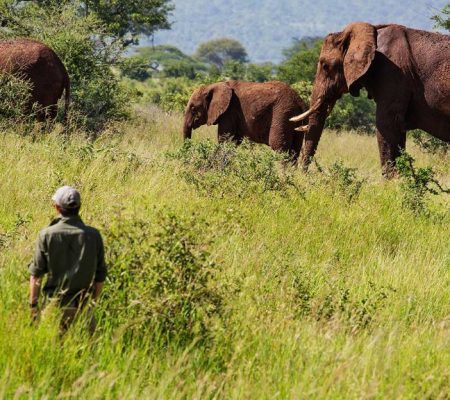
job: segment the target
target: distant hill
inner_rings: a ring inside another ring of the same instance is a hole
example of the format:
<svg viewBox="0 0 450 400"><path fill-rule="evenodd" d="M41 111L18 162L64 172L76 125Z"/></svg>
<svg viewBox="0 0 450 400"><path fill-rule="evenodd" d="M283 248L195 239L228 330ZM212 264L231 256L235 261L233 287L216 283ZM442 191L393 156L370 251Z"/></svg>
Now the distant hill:
<svg viewBox="0 0 450 400"><path fill-rule="evenodd" d="M173 0L175 10L171 19L173 23L171 30L157 32L155 36L155 44L173 44L188 53L193 53L199 44L210 39L226 36L236 38L244 44L253 62L271 61L278 62L282 57L282 49L289 46L293 38L322 35L335 31L340 31L348 23L354 21L367 21L375 23L395 22L417 28L431 30L434 22L429 18L441 10L448 0ZM141 45L148 45L149 41L142 40Z"/></svg>

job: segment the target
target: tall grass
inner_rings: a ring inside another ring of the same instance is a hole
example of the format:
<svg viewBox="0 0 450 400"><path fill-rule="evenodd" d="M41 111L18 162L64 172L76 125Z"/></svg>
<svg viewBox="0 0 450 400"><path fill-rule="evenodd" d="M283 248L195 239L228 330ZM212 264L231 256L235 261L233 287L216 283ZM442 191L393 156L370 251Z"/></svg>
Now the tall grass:
<svg viewBox="0 0 450 400"><path fill-rule="evenodd" d="M171 398L348 398L414 398L447 399L450 394L450 251L448 237L450 199L444 194L427 198L429 214L416 214L402 205L403 194L400 180L386 182L381 178L375 137L326 131L318 151L318 166L306 175L289 167L267 148L248 144L239 149L207 142L216 138L214 128L196 130L191 148L182 148L181 117L152 109L141 110L142 118L128 124L114 124L94 141L88 141L82 133L66 136L59 129L22 136L10 129L0 135L0 364L0 398ZM110 280L98 308L99 330L90 338L80 322L62 338L58 335L58 309L46 308L38 325L31 324L27 304L27 269L37 233L53 217L49 199L56 188L64 183L78 186L83 196L82 219L102 230L109 253ZM424 154L409 146L418 166L432 165L441 184L450 184L450 155ZM164 315L166 303L178 325L171 325L157 315ZM184 268L189 268L191 284L183 284ZM127 288L120 287L121 272ZM171 278L154 286L162 276Z"/></svg>

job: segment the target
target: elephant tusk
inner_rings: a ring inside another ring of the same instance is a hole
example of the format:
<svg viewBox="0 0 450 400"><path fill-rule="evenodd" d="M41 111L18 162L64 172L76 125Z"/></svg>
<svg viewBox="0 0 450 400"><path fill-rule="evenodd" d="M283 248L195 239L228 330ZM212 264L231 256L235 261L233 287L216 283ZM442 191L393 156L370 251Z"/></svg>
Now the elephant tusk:
<svg viewBox="0 0 450 400"><path fill-rule="evenodd" d="M309 127L309 125L304 125L306 126L302 126L295 128L295 131L301 132L305 132L308 131Z"/></svg>
<svg viewBox="0 0 450 400"><path fill-rule="evenodd" d="M312 107L304 113L294 117L290 118L290 121L295 122L301 121L302 120L306 118L313 113L320 107L321 103L321 99L319 98L315 103L313 107Z"/></svg>

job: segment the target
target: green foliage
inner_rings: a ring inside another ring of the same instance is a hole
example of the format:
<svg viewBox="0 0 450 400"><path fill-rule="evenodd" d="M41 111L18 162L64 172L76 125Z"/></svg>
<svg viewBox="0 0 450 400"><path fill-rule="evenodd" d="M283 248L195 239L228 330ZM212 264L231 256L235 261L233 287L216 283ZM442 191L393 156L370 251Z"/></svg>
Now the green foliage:
<svg viewBox="0 0 450 400"><path fill-rule="evenodd" d="M290 170L281 166L280 162L288 162L288 154L283 155L272 151L266 147L258 146L245 140L239 147L230 142L216 144L209 141L197 143L190 141L186 141L181 149L176 152L169 153L169 158L181 161L183 167L177 172L186 182L193 186L204 195L221 197L230 196L245 197L255 193L274 192L285 194L291 189L297 189Z"/></svg>
<svg viewBox="0 0 450 400"><path fill-rule="evenodd" d="M117 326L127 326L125 333L128 337L147 339L164 346L185 344L193 340L203 340L207 338L221 314L222 297L219 286L215 281L218 269L210 260L210 255L205 249L206 243L204 233L206 223L200 220L194 215L187 219L182 219L171 213L159 216L156 225L141 219L119 213L112 220L105 231L109 272L104 304L105 319L113 317Z"/></svg>
<svg viewBox="0 0 450 400"><path fill-rule="evenodd" d="M170 45L158 45L160 46L147 47L143 47L136 49L140 59L144 59L150 67L152 71L152 75L156 77L186 77L190 79L195 79L200 74L206 74L207 68L205 64L183 53L182 51L175 47Z"/></svg>
<svg viewBox="0 0 450 400"><path fill-rule="evenodd" d="M144 81L152 76L150 69L146 60L142 57L138 57L134 56L135 57L129 57L124 59L120 64L120 68L122 75L128 78L133 79L139 81Z"/></svg>
<svg viewBox="0 0 450 400"><path fill-rule="evenodd" d="M129 102L126 91L120 86L118 78L113 74L111 67L119 61L121 56L121 47L108 41L109 34L99 20L92 15L86 18L78 16L79 4L61 6L57 1L49 1L42 7L32 4L10 10L17 23L8 24L6 29L3 29L3 35L8 37L29 36L45 43L56 52L63 62L69 74L71 85L71 121L89 130L99 130L110 121L126 118L128 114L126 106Z"/></svg>
<svg viewBox="0 0 450 400"><path fill-rule="evenodd" d="M278 67L278 71L277 75L278 79L283 81L289 84L293 84L300 81L304 81L313 82L315 77L318 60L323 40L320 38L307 38L294 41L293 45L285 50L284 54L286 58Z"/></svg>
<svg viewBox="0 0 450 400"><path fill-rule="evenodd" d="M168 20L169 14L174 8L170 0L89 0L85 1L75 0L56 0L57 6L74 6L77 10L77 14L82 17L90 17L92 16L103 25L114 40L120 40L121 45L125 47L131 44L138 44L139 35L151 35L156 31L160 29L170 29L170 24ZM55 4L55 0L27 0L26 3L33 3L42 8L54 9ZM19 6L26 1L13 1Z"/></svg>
<svg viewBox="0 0 450 400"><path fill-rule="evenodd" d="M193 81L187 78L167 78L159 80L149 81L144 89L143 100L156 104L166 111L183 111L185 108L192 93L196 87L200 85L200 81Z"/></svg>
<svg viewBox="0 0 450 400"><path fill-rule="evenodd" d="M274 64L269 62L258 64L251 63L246 65L246 69L245 80L253 82L263 82L273 80L275 79L275 70L276 68Z"/></svg>
<svg viewBox="0 0 450 400"><path fill-rule="evenodd" d="M427 194L437 195L441 193L445 193L450 194L450 189L444 189L436 178L435 173L432 167L424 167L416 168L414 165L414 158L405 151L401 156L396 159L396 164L399 174L403 181L401 186L403 193L403 204L410 209L416 214L423 214L428 212L427 203Z"/></svg>
<svg viewBox="0 0 450 400"><path fill-rule="evenodd" d="M224 66L225 62L232 60L244 63L248 61L248 56L246 50L240 42L234 39L228 38L222 38L218 39L214 39L199 45L195 54L198 59L210 64L217 66L220 70Z"/></svg>
<svg viewBox="0 0 450 400"><path fill-rule="evenodd" d="M449 3L442 9L441 13L434 16L432 18L436 23L436 27L448 30L450 30L450 3Z"/></svg>
<svg viewBox="0 0 450 400"><path fill-rule="evenodd" d="M261 190L267 165L259 151L274 153L266 146L252 146L243 157L257 162L258 177L225 167L229 174L216 184L232 188L221 196L216 187L210 195L187 183L182 173L191 161L200 169L195 175L219 174L228 152L221 148L215 158L208 149L202 157L199 147L191 158L167 158L167 152L180 152L182 116L163 112L154 107L141 108L145 118L112 124L95 139L87 141L83 131L62 135L58 124L45 135L24 136L19 128L1 131L0 162L0 398L148 399L329 398L446 399L449 390L448 311L450 289L448 235L450 197L443 194L433 197L439 218L414 218L398 197L399 180L383 181L373 137L328 131L318 159L328 172L338 156L368 179L356 202L349 206L324 173L292 170L292 178L303 190ZM58 334L58 314L46 307L39 324L30 324L27 300L27 268L38 231L48 224L54 213L49 201L56 187L69 183L80 189L83 197L82 220L101 229L106 245L110 274L96 308L99 325L95 336L89 336L82 324L75 324L62 339ZM448 182L450 175L449 155L424 154L412 147L417 163L436 166L441 182ZM202 127L194 142L215 134L215 127ZM239 197L237 185L256 188ZM286 167L276 160L276 169Z"/></svg>
<svg viewBox="0 0 450 400"><path fill-rule="evenodd" d="M421 130L413 130L410 134L412 137L415 144L417 145L425 152L433 154L445 154L449 152L450 148L450 144L434 137Z"/></svg>
<svg viewBox="0 0 450 400"><path fill-rule="evenodd" d="M387 288L383 287L377 288L375 284L369 281L369 287L366 294L360 298L351 294L351 290L341 285L329 285L329 290L325 293L311 300L310 312L312 317L319 321L333 325L340 324L352 334L355 334L370 328L378 312L386 306L386 301L395 290L390 287Z"/></svg>
<svg viewBox="0 0 450 400"><path fill-rule="evenodd" d="M423 0L415 2L412 8L410 0L394 0L372 1L365 6L358 7L346 0L337 0L332 3L328 0L317 0L313 2L309 0L265 0L263 4L260 0L173 0L175 7L173 18L176 23L171 31L160 31L156 36L158 43L171 43L190 53L194 51L197 44L226 34L244 43L252 62L270 62L278 63L283 60L283 49L290 45L293 37L299 38L323 36L331 32L340 32L350 21L396 22L420 29L429 30L433 27L429 17L447 1L443 0L429 1Z"/></svg>
<svg viewBox="0 0 450 400"><path fill-rule="evenodd" d="M355 97L347 94L337 101L331 113L326 120L325 127L338 130L354 130L360 133L373 133L375 126L375 114L376 106L373 100L368 99L366 91L364 89L361 96ZM300 81L291 85L299 94L302 99L308 104L313 90L313 84L308 81Z"/></svg>
<svg viewBox="0 0 450 400"><path fill-rule="evenodd" d="M342 161L335 162L328 168L322 167L314 158L314 162L318 170L323 176L325 185L331 190L333 194L338 194L344 197L347 203L349 204L355 201L358 197L365 182L365 180L358 177L356 168L346 167Z"/></svg>
<svg viewBox="0 0 450 400"><path fill-rule="evenodd" d="M12 120L13 123L22 118L27 108L28 108L31 96L31 91L30 83L25 80L19 75L17 76L12 74L0 72L0 120Z"/></svg>
<svg viewBox="0 0 450 400"><path fill-rule="evenodd" d="M297 91L299 95L303 100L308 107L311 96L313 88L313 83L309 81L299 81L291 85L293 89Z"/></svg>
<svg viewBox="0 0 450 400"><path fill-rule="evenodd" d="M226 80L230 79L235 80L243 80L253 82L265 82L274 79L275 66L271 63L257 64L249 64L234 60L229 60L224 63L222 70L218 70L216 76L216 80ZM214 65L210 71L210 78L215 76Z"/></svg>
<svg viewBox="0 0 450 400"><path fill-rule="evenodd" d="M331 113L326 120L326 127L333 129L344 130L355 130L362 133L373 133L375 126L375 115L376 105L373 100L368 99L366 90L362 90L362 94L358 97L354 97L349 94L345 94L341 99L337 101Z"/></svg>

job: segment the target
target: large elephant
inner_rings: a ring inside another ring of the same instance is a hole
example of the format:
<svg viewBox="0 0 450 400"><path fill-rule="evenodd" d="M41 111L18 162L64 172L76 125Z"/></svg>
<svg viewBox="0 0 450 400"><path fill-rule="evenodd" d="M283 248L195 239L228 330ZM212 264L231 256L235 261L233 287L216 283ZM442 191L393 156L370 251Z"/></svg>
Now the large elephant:
<svg viewBox="0 0 450 400"><path fill-rule="evenodd" d="M305 104L296 92L286 84L279 82L253 83L241 81L228 81L202 86L194 91L186 107L183 132L185 140L191 138L192 130L202 125L218 125L218 138L220 143L229 138L239 145L245 136L255 142L269 145L273 150L289 152L295 163L300 152L304 134L295 131L295 123L289 121L290 118L306 110Z"/></svg>
<svg viewBox="0 0 450 400"><path fill-rule="evenodd" d="M343 32L329 34L325 39L320 55L311 101L311 108L305 113L292 120L299 121L309 117L308 125L298 129L305 130L305 142L302 157L305 169L314 155L323 130L326 117L331 111L336 101L346 92L357 97L361 89L366 87L369 97L376 101L376 131L383 174L389 178L395 171L395 160L405 147L407 129L421 129L444 141L450 142L450 36L413 29L394 24L374 26L368 23L358 22L347 26Z"/></svg>
<svg viewBox="0 0 450 400"><path fill-rule="evenodd" d="M0 72L12 74L19 76L29 81L31 85L30 112L32 104L37 103L39 108L37 115L38 119L42 120L46 117L55 118L57 111L57 102L65 90L65 112L67 116L70 98L70 83L68 73L62 62L53 50L44 44L34 40L26 39L0 40Z"/></svg>

